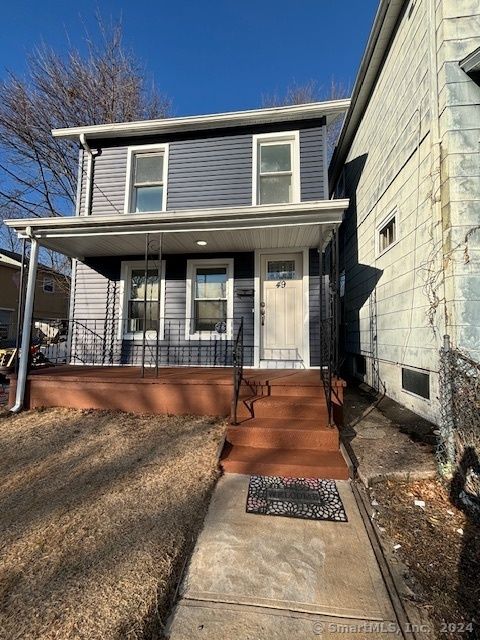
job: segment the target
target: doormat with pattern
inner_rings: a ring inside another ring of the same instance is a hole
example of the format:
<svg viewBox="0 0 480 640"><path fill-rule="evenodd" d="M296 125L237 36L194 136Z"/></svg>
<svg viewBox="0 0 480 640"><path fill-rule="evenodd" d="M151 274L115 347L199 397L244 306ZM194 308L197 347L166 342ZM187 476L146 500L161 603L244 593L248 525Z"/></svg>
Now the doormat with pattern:
<svg viewBox="0 0 480 640"><path fill-rule="evenodd" d="M249 486L247 499L246 512L267 515L272 515L305 519L344 522L348 521L335 481L329 480L306 478L289 478L277 476L251 476Z"/></svg>

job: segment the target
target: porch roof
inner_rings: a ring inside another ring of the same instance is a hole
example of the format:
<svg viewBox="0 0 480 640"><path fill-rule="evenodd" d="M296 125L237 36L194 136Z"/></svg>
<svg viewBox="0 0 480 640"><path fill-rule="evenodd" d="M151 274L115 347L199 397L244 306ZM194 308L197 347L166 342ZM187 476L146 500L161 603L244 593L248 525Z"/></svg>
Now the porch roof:
<svg viewBox="0 0 480 640"><path fill-rule="evenodd" d="M244 251L258 249L301 247L319 247L327 241L331 233L341 222L349 201L342 199L275 205L170 211L159 213L135 214L119 214L103 216L87 216L23 219L4 221L22 238L35 237L40 245L54 250L68 256L81 259L87 257L143 254L145 246L145 235L162 233L163 239L162 245L164 253L178 253L234 251ZM198 246L198 241L207 242L205 246Z"/></svg>

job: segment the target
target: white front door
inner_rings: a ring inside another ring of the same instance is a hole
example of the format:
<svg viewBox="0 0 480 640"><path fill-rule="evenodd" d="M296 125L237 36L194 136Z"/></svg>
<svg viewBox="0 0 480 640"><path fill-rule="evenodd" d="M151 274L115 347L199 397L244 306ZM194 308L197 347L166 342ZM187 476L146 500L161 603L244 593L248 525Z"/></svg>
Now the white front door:
<svg viewBox="0 0 480 640"><path fill-rule="evenodd" d="M261 286L260 305L261 341L260 358L266 365L270 363L274 366L275 361L288 361L293 366L302 363L304 352L303 265L303 255L299 253L289 253L285 254L262 254L261 259Z"/></svg>

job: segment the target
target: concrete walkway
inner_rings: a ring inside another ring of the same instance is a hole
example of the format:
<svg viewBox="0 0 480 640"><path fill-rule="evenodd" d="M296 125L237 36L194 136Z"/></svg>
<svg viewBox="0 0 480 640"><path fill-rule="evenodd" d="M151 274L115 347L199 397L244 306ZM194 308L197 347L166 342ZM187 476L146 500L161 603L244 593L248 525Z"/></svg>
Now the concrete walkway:
<svg viewBox="0 0 480 640"><path fill-rule="evenodd" d="M245 510L249 477L240 475L226 475L218 483L200 536L181 590L181 598L171 619L167 633L172 640L215 639L260 640L306 638L379 638L400 637L392 631L396 624L396 618L349 482L339 480L337 484L348 518L348 523L339 523L247 514Z"/></svg>

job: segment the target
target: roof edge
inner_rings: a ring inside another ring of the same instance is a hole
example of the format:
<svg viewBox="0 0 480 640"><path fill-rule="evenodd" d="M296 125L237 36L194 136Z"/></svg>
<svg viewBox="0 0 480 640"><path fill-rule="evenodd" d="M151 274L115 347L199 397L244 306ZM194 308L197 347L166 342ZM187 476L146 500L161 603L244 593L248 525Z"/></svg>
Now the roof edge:
<svg viewBox="0 0 480 640"><path fill-rule="evenodd" d="M53 129L52 134L55 138L72 139L78 139L82 133L90 139L126 137L140 135L151 135L157 133L167 133L177 131L192 131L239 126L247 124L261 124L275 122L284 122L333 116L332 118L343 112L347 111L350 105L350 99L343 99L295 105L230 112L159 119L107 124L92 125L67 128Z"/></svg>
<svg viewBox="0 0 480 640"><path fill-rule="evenodd" d="M351 98L351 104L346 116L341 132L330 163L329 176L331 189L335 184L361 119L368 105L368 102L380 73L400 17L407 0L380 0L380 2L359 68Z"/></svg>

